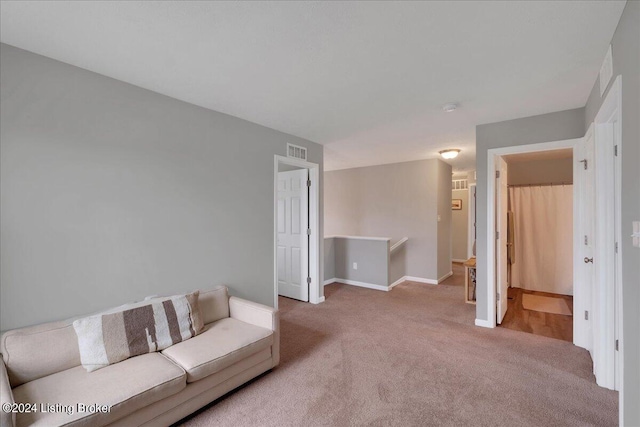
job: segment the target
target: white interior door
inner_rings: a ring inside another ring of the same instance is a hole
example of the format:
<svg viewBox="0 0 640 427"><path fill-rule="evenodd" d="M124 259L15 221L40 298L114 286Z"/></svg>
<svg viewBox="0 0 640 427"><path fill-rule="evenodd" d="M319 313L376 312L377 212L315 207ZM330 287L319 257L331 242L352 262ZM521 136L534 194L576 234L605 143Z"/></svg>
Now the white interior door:
<svg viewBox="0 0 640 427"><path fill-rule="evenodd" d="M308 274L308 232L309 228L308 219L308 169L303 169L278 173L277 218L277 269L278 291L280 295L304 301L309 301Z"/></svg>
<svg viewBox="0 0 640 427"><path fill-rule="evenodd" d="M507 164L502 157L497 157L496 166L496 232L496 271L497 307L496 312L498 325L502 322L507 310L508 296L507 255L507 223L508 201L507 168Z"/></svg>
<svg viewBox="0 0 640 427"><path fill-rule="evenodd" d="M593 358L593 335L592 322L594 315L592 304L595 287L594 279L595 275L594 263L595 233L595 140L592 126L582 142L577 144L574 150L574 287L574 344L590 351Z"/></svg>
<svg viewBox="0 0 640 427"><path fill-rule="evenodd" d="M597 162L595 173L595 205L596 210L595 233L595 244L593 261L594 267L593 302L593 338L594 342L593 353L594 371L598 385L612 389L617 389L616 363L618 356L616 321L616 261L617 243L615 230L616 220L616 215L614 179L615 163L614 156L615 136L613 123L603 123L596 126L596 142L595 147Z"/></svg>

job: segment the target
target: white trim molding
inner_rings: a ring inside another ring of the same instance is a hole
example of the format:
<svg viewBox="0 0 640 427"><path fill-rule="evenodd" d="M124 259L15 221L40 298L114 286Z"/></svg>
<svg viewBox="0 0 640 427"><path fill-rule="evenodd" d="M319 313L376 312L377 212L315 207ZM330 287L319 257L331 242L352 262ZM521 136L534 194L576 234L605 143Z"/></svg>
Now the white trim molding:
<svg viewBox="0 0 640 427"><path fill-rule="evenodd" d="M421 283L437 285L438 281L434 279L430 279L412 276L404 276L404 281L408 281Z"/></svg>
<svg viewBox="0 0 640 427"><path fill-rule="evenodd" d="M389 289L391 289L400 284L404 282L405 280L405 276L403 276L391 284L389 285Z"/></svg>
<svg viewBox="0 0 640 427"><path fill-rule="evenodd" d="M437 284L439 284L441 283L453 275L453 274L452 270L441 277L437 280Z"/></svg>
<svg viewBox="0 0 640 427"><path fill-rule="evenodd" d="M336 235L332 235L328 236L324 236L325 239L334 238L355 239L363 240L384 241L390 241L391 239L392 238L384 237L372 237L358 236Z"/></svg>
<svg viewBox="0 0 640 427"><path fill-rule="evenodd" d="M407 237L405 237L403 238L390 247L389 251L390 253L393 252L410 239Z"/></svg>
<svg viewBox="0 0 640 427"><path fill-rule="evenodd" d="M491 322L487 320L481 319L475 319L475 326L477 326L487 328L495 328L495 325Z"/></svg>
<svg viewBox="0 0 640 427"><path fill-rule="evenodd" d="M325 281L325 285L336 282L349 285L366 288L375 290L384 291L386 292L390 290L390 287L386 286L357 281L338 278L335 278Z"/></svg>
<svg viewBox="0 0 640 427"><path fill-rule="evenodd" d="M331 284L335 282L377 290L386 291L390 291L396 286L404 282L412 282L435 285L445 280L454 273L450 272L438 280L411 276L403 276L388 286L373 284L351 280L336 278L329 279L324 281L324 286Z"/></svg>

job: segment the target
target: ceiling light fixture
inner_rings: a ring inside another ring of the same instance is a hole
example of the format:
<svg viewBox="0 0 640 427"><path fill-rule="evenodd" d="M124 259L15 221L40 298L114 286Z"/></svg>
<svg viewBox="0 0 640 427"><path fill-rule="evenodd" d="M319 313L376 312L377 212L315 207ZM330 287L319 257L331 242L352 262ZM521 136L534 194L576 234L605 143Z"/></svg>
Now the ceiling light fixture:
<svg viewBox="0 0 640 427"><path fill-rule="evenodd" d="M461 150L459 149L449 149L445 150L439 151L439 154L445 159L452 159L458 156L458 155Z"/></svg>
<svg viewBox="0 0 640 427"><path fill-rule="evenodd" d="M458 106L458 104L454 103L449 103L447 104L446 104L442 107L443 111L448 112L446 113L452 112L456 110Z"/></svg>

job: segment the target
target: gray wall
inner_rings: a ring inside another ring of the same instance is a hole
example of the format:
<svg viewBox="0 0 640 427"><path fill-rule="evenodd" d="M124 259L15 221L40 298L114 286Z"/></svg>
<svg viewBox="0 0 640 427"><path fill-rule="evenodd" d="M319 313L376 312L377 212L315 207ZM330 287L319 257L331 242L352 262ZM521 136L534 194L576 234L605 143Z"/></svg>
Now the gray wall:
<svg viewBox="0 0 640 427"><path fill-rule="evenodd" d="M332 236L328 238L324 238L324 280L328 280L336 278L335 271L335 240Z"/></svg>
<svg viewBox="0 0 640 427"><path fill-rule="evenodd" d="M451 260L452 250L451 242L452 238L452 216L451 203L452 167L448 164L442 161L438 160L437 201L439 220L437 223L438 238L437 243L438 247L437 270L437 279L440 280L452 272Z"/></svg>
<svg viewBox="0 0 640 427"><path fill-rule="evenodd" d="M469 192L468 188L463 190L452 190L452 199L462 199L462 210L451 210L452 220L452 259L463 260L468 259L468 231L469 209Z"/></svg>
<svg viewBox="0 0 640 427"><path fill-rule="evenodd" d="M560 183L573 183L573 158L566 158L564 159L550 159L512 162L508 163L508 185L533 184Z"/></svg>
<svg viewBox="0 0 640 427"><path fill-rule="evenodd" d="M640 426L640 349L640 334L637 329L640 324L640 249L632 246L631 234L632 221L640 221L640 27L640 2L628 0L611 43L613 56L613 81L617 75L622 75L622 145L621 149L622 175L622 240L621 244L622 264L624 333L623 341L624 361L624 426ZM607 93L600 98L599 81L596 80L585 109L585 123L583 134L595 117Z"/></svg>
<svg viewBox="0 0 640 427"><path fill-rule="evenodd" d="M388 286L389 274L389 240L374 240L339 237L333 237L335 264L335 278L339 279L350 280L387 287ZM353 268L353 262L357 263L357 270Z"/></svg>
<svg viewBox="0 0 640 427"><path fill-rule="evenodd" d="M361 188L359 174L354 172L358 169L348 169L339 171L328 171L324 173L325 203L324 213L325 229L325 235L359 235L360 221L363 216L360 189Z"/></svg>
<svg viewBox="0 0 640 427"><path fill-rule="evenodd" d="M406 243L400 246L390 253L389 274L389 285L393 284L398 280L402 278L406 275Z"/></svg>
<svg viewBox="0 0 640 427"><path fill-rule="evenodd" d="M323 165L323 146L233 117L201 108L3 44L0 49L1 231L0 284L1 310L0 329L4 330L95 311L153 294L172 294L222 284L229 285L233 294L266 304L274 305L273 264L273 182L274 154L286 155L286 142L308 147L309 161Z"/></svg>
<svg viewBox="0 0 640 427"><path fill-rule="evenodd" d="M450 263L450 241L440 242L439 237L446 241L449 231L443 229L450 225L451 166L437 159L433 159L325 172L325 235L387 236L396 241L403 237L409 237L406 247L406 275L436 280L442 275L439 270L451 270L443 264ZM442 223L437 223L437 212L441 213ZM439 256L444 259L439 267ZM447 208L443 207L445 196Z"/></svg>
<svg viewBox="0 0 640 427"><path fill-rule="evenodd" d="M570 110L496 123L480 125L476 127L477 177L476 197L477 209L477 243L476 247L477 261L477 286L476 295L478 301L486 301L487 295L487 255L486 251L487 241L487 163L488 149L578 138L584 136L584 108ZM488 316L486 304L477 303L476 318L482 320L488 320Z"/></svg>

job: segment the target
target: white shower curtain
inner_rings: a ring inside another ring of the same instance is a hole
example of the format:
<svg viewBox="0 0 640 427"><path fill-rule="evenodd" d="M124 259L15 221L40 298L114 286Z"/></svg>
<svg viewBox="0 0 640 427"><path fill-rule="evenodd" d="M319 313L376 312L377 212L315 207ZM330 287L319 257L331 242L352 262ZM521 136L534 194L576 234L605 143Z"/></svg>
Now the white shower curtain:
<svg viewBox="0 0 640 427"><path fill-rule="evenodd" d="M541 186L511 187L509 193L511 209L514 213L515 233L515 262L511 268L511 282L513 287L573 296L573 202L573 190L572 185Z"/></svg>

